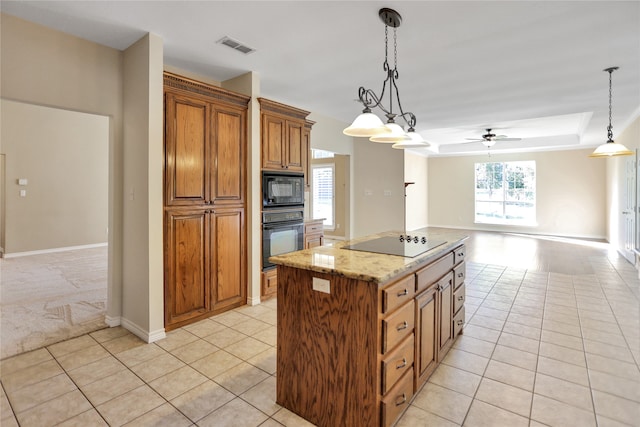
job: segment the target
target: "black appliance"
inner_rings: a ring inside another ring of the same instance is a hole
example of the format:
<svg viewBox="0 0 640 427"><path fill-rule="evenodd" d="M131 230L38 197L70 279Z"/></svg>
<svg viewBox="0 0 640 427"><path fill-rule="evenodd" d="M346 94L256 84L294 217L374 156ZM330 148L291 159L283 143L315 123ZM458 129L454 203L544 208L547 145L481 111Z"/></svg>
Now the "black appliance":
<svg viewBox="0 0 640 427"><path fill-rule="evenodd" d="M263 172L262 177L263 208L278 208L294 206L304 206L304 175L300 173L268 172Z"/></svg>
<svg viewBox="0 0 640 427"><path fill-rule="evenodd" d="M402 234L398 236L386 236L350 245L343 246L343 249L394 255L412 258L422 254L430 250L447 243L446 241L428 239L425 235L415 234L417 235Z"/></svg>
<svg viewBox="0 0 640 427"><path fill-rule="evenodd" d="M263 211L262 247L263 261L263 270L276 266L268 261L269 257L285 253L301 250L304 248L304 212L302 208L297 209L279 210Z"/></svg>

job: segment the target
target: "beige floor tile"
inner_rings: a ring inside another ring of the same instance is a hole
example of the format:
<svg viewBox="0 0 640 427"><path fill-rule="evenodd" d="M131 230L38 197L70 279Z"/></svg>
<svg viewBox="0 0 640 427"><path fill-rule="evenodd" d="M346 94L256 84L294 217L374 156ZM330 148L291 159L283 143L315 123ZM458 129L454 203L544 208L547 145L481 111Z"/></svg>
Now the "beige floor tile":
<svg viewBox="0 0 640 427"><path fill-rule="evenodd" d="M528 338L518 335L511 334L503 331L498 341L498 345L500 345L517 349L531 353L536 354L538 353L539 341L540 340Z"/></svg>
<svg viewBox="0 0 640 427"><path fill-rule="evenodd" d="M457 338L453 345L454 348L485 357L490 357L496 345L493 343L475 338L466 334L463 334Z"/></svg>
<svg viewBox="0 0 640 427"><path fill-rule="evenodd" d="M148 361L159 356L166 354L165 350L164 350L157 345L152 343L126 350L118 353L116 357L124 364L129 367L132 367Z"/></svg>
<svg viewBox="0 0 640 427"><path fill-rule="evenodd" d="M253 318L249 318L249 319L238 323L231 326L231 328L242 333L246 335L251 336L255 334L260 331L264 330L273 325Z"/></svg>
<svg viewBox="0 0 640 427"><path fill-rule="evenodd" d="M508 333L539 341L541 334L541 329L535 327L531 327L526 325L519 324L508 320L505 324L503 328L503 333Z"/></svg>
<svg viewBox="0 0 640 427"><path fill-rule="evenodd" d="M219 348L226 348L226 347L244 339L246 336L230 328L226 327L224 329L216 332L210 335L205 336L203 339Z"/></svg>
<svg viewBox="0 0 640 427"><path fill-rule="evenodd" d="M215 321L224 325L228 327L231 327L237 324L247 320L251 319L251 317L243 314L233 310L232 311L228 311L222 314L215 316Z"/></svg>
<svg viewBox="0 0 640 427"><path fill-rule="evenodd" d="M524 416L528 417L531 409L532 393L528 391L486 378L483 379L475 396L475 400L480 400L484 402L518 414Z"/></svg>
<svg viewBox="0 0 640 427"><path fill-rule="evenodd" d="M276 398L276 378L270 375L270 377L256 385L241 395L241 398L271 417L282 407L275 402Z"/></svg>
<svg viewBox="0 0 640 427"><path fill-rule="evenodd" d="M551 426L563 427L567 426L596 427L596 422L594 411L588 411L534 393L531 417L531 419L542 423Z"/></svg>
<svg viewBox="0 0 640 427"><path fill-rule="evenodd" d="M109 426L100 415L95 408L91 409L73 417L57 425L56 427L96 427Z"/></svg>
<svg viewBox="0 0 640 427"><path fill-rule="evenodd" d="M472 316L468 323L474 325L481 326L486 328L493 329L499 331L501 330L506 320L485 316L480 315L476 313L474 316Z"/></svg>
<svg viewBox="0 0 640 427"><path fill-rule="evenodd" d="M488 317L493 319L506 320L509 315L509 311L494 309L485 307L483 303L477 311L476 314L480 316Z"/></svg>
<svg viewBox="0 0 640 427"><path fill-rule="evenodd" d="M596 390L593 390L593 397L596 413L603 416L632 425L637 424L640 420L640 403Z"/></svg>
<svg viewBox="0 0 640 427"><path fill-rule="evenodd" d="M80 387L114 374L119 371L128 369L118 360L114 356L110 356L104 358L72 370L68 371L68 374L73 380Z"/></svg>
<svg viewBox="0 0 640 427"><path fill-rule="evenodd" d="M472 397L474 396L482 378L481 376L453 367L443 364L439 365L429 379L429 382L463 394Z"/></svg>
<svg viewBox="0 0 640 427"><path fill-rule="evenodd" d="M131 333L121 326L111 327L103 329L90 333L90 336L96 340L97 342L101 343L117 338L130 334Z"/></svg>
<svg viewBox="0 0 640 427"><path fill-rule="evenodd" d="M286 427L314 427L313 424L300 417L296 414L290 411L285 408L280 409L272 418L278 421L278 422Z"/></svg>
<svg viewBox="0 0 640 427"><path fill-rule="evenodd" d="M54 357L59 358L64 355L78 351L97 344L97 341L88 335L82 335L82 336L58 343L48 346L47 349Z"/></svg>
<svg viewBox="0 0 640 427"><path fill-rule="evenodd" d="M475 427L497 427L502 426L507 427L528 427L529 419L516 414L476 399L472 403L464 423L464 426Z"/></svg>
<svg viewBox="0 0 640 427"><path fill-rule="evenodd" d="M62 422L75 416L91 409L91 405L78 389L70 392L20 413L17 413L16 416L21 426L38 426L42 424L45 419L48 425L53 425Z"/></svg>
<svg viewBox="0 0 640 427"><path fill-rule="evenodd" d="M607 344L589 340L585 338L584 343L585 352L595 354L613 359L618 360L629 363L636 363L630 351L625 347L620 347L614 346Z"/></svg>
<svg viewBox="0 0 640 427"><path fill-rule="evenodd" d="M218 408L235 398L235 395L225 389L221 386L209 380L205 382L172 400L170 403L186 416L192 421L196 422L203 418Z"/></svg>
<svg viewBox="0 0 640 427"><path fill-rule="evenodd" d="M150 382L149 384L153 389L167 400L171 400L180 395L207 381L207 377L203 375L191 367L189 366L184 366Z"/></svg>
<svg viewBox="0 0 640 427"><path fill-rule="evenodd" d="M495 360L515 366L533 371L535 371L537 362L537 356L534 354L522 351L514 348L497 345L490 359Z"/></svg>
<svg viewBox="0 0 640 427"><path fill-rule="evenodd" d="M442 362L447 365L471 372L478 375L482 375L490 359L484 357L453 348L452 348Z"/></svg>
<svg viewBox="0 0 640 427"><path fill-rule="evenodd" d="M598 426L599 427L637 427L636 425L632 425L608 418L600 415L596 415Z"/></svg>
<svg viewBox="0 0 640 427"><path fill-rule="evenodd" d="M273 347L247 360L247 364L248 363L266 372L271 375L276 374L277 364L277 354L276 349L277 348Z"/></svg>
<svg viewBox="0 0 640 427"><path fill-rule="evenodd" d="M192 363L219 350L216 346L202 339L198 339L183 346L172 350L171 353L179 359L186 363Z"/></svg>
<svg viewBox="0 0 640 427"><path fill-rule="evenodd" d="M161 405L165 402L162 398L147 385L145 384L96 407L96 408L108 423L110 425L122 425L144 414Z"/></svg>
<svg viewBox="0 0 640 427"><path fill-rule="evenodd" d="M245 305L234 309L233 311L253 318L256 318L263 314L268 313L274 312L275 308L268 306L264 302L256 305Z"/></svg>
<svg viewBox="0 0 640 427"><path fill-rule="evenodd" d="M586 367L585 356L584 352L568 348L545 342L541 342L540 345L539 355L579 366Z"/></svg>
<svg viewBox="0 0 640 427"><path fill-rule="evenodd" d="M18 371L53 359L52 355L44 348L42 349L36 350L25 353L6 359L0 361L0 378L3 379L7 375L15 374Z"/></svg>
<svg viewBox="0 0 640 427"><path fill-rule="evenodd" d="M51 359L38 364L27 367L16 371L12 373L6 373L2 379L2 383L7 394L9 397L14 392L20 389L37 383L65 372L55 360Z"/></svg>
<svg viewBox="0 0 640 427"><path fill-rule="evenodd" d="M277 328L271 325L267 328L259 331L252 335L252 337L258 340L267 344L275 347L277 344Z"/></svg>
<svg viewBox="0 0 640 427"><path fill-rule="evenodd" d="M226 351L243 360L249 359L273 347L252 337L251 337L247 337L239 341L224 348Z"/></svg>
<svg viewBox="0 0 640 427"><path fill-rule="evenodd" d="M494 343L496 343L500 335L500 331L479 326L476 325L466 324L464 328L464 335L470 336L475 338Z"/></svg>
<svg viewBox="0 0 640 427"><path fill-rule="evenodd" d="M538 359L537 371L543 374L575 383L584 386L589 386L589 380L586 368L557 360L540 356Z"/></svg>
<svg viewBox="0 0 640 427"><path fill-rule="evenodd" d="M495 360L490 360L490 361L484 374L484 377L532 392L534 385L535 373L529 370Z"/></svg>
<svg viewBox="0 0 640 427"><path fill-rule="evenodd" d="M508 313L512 305L511 299L507 297L495 296L489 295L487 299L481 304L481 308L484 308L498 310Z"/></svg>
<svg viewBox="0 0 640 427"><path fill-rule="evenodd" d="M243 362L242 360L223 350L222 349L191 364L190 366L197 370L211 379L219 375L237 365Z"/></svg>
<svg viewBox="0 0 640 427"><path fill-rule="evenodd" d="M259 320L269 324L273 326L277 325L277 313L274 309L273 311L266 313L260 314L255 318Z"/></svg>
<svg viewBox="0 0 640 427"><path fill-rule="evenodd" d="M109 352L115 355L121 352L131 349L135 347L144 346L148 344L142 340L138 337L128 332L127 334L118 337L101 343Z"/></svg>
<svg viewBox="0 0 640 427"><path fill-rule="evenodd" d="M579 327L580 323L579 317L577 313L567 314L565 312L561 313L553 311L546 311L544 315L544 319L547 320L566 324Z"/></svg>
<svg viewBox="0 0 640 427"><path fill-rule="evenodd" d="M214 381L235 394L239 395L245 392L257 384L269 377L269 374L258 368L245 362L242 363L237 365L214 378Z"/></svg>
<svg viewBox="0 0 640 427"><path fill-rule="evenodd" d="M597 390L635 401L640 403L640 381L636 381L611 375L606 373L593 370L589 371L590 384L592 389Z"/></svg>
<svg viewBox="0 0 640 427"><path fill-rule="evenodd" d="M22 412L45 402L56 398L77 389L76 386L67 375L63 373L15 391L10 394L11 409L17 413Z"/></svg>
<svg viewBox="0 0 640 427"><path fill-rule="evenodd" d="M427 383L419 393L414 397L413 405L428 412L430 412L455 423L462 424L472 400L472 398L451 390L439 386L432 383Z"/></svg>
<svg viewBox="0 0 640 427"><path fill-rule="evenodd" d="M182 328L167 333L166 338L157 342L158 346L162 347L165 351L171 351L183 346L194 341L199 340L197 336Z"/></svg>
<svg viewBox="0 0 640 427"><path fill-rule="evenodd" d="M615 360L597 355L588 353L586 355L588 371L594 370L611 374L612 375L632 380L640 383L640 372L637 365Z"/></svg>
<svg viewBox="0 0 640 427"><path fill-rule="evenodd" d="M541 329L542 323L542 318L524 314L520 314L516 312L511 312L507 320L508 322L522 325L527 326L532 328Z"/></svg>
<svg viewBox="0 0 640 427"><path fill-rule="evenodd" d="M458 427L459 425L443 418L412 405L411 405L400 419L396 425L396 427L413 427L418 426L441 427Z"/></svg>
<svg viewBox="0 0 640 427"><path fill-rule="evenodd" d="M221 324L210 319L205 319L190 325L188 325L183 328L198 337L203 338L216 332L227 329L227 327Z"/></svg>
<svg viewBox="0 0 640 427"><path fill-rule="evenodd" d="M173 355L163 351L163 354L148 361L131 367L131 370L143 380L148 383L169 373L186 366L184 362L183 362Z"/></svg>
<svg viewBox="0 0 640 427"><path fill-rule="evenodd" d="M187 427L192 425L192 422L169 403L165 403L125 424L126 427Z"/></svg>
<svg viewBox="0 0 640 427"><path fill-rule="evenodd" d="M13 414L14 413L8 414L3 413L1 418L0 416L0 425L3 427L19 427L17 420Z"/></svg>
<svg viewBox="0 0 640 427"><path fill-rule="evenodd" d="M129 370L123 370L81 387L81 390L94 406L97 406L124 394L141 386L144 384L142 380Z"/></svg>
<svg viewBox="0 0 640 427"><path fill-rule="evenodd" d="M581 337L581 331L580 326L576 325L572 325L547 319L543 321L542 329L545 330L571 335L577 337Z"/></svg>
<svg viewBox="0 0 640 427"><path fill-rule="evenodd" d="M525 323L526 325L540 328L542 323L543 311L544 310L533 307L523 306L519 304L519 300L517 298L511 309L510 314L508 321L516 321L510 316L515 315L519 315L526 316L539 319L535 324L531 324ZM517 323L522 323L521 321Z"/></svg>
<svg viewBox="0 0 640 427"><path fill-rule="evenodd" d="M110 356L110 354L99 344L95 344L74 352L73 353L69 353L56 359L61 366L67 371L77 368Z"/></svg>
<svg viewBox="0 0 640 427"><path fill-rule="evenodd" d="M546 342L565 347L571 348L575 350L583 351L584 347L583 345L582 338L564 334L552 331L547 330L543 330L541 336L541 341Z"/></svg>
<svg viewBox="0 0 640 427"><path fill-rule="evenodd" d="M535 393L541 395L569 404L573 406L588 410L593 412L593 407L590 390L588 387L583 386L557 378L539 373L536 376L535 389Z"/></svg>
<svg viewBox="0 0 640 427"><path fill-rule="evenodd" d="M240 398L236 398L218 409L198 422L198 427L233 427L240 426L252 427L261 425L269 417Z"/></svg>

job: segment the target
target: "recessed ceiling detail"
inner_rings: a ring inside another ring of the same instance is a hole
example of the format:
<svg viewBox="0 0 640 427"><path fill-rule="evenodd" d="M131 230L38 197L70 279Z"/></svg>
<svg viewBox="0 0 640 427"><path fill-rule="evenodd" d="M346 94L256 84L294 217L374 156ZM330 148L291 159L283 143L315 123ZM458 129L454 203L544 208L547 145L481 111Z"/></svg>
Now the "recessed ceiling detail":
<svg viewBox="0 0 640 427"><path fill-rule="evenodd" d="M250 47L238 41L227 36L226 36L216 42L218 43L227 46L246 55L252 53L256 51L256 49Z"/></svg>

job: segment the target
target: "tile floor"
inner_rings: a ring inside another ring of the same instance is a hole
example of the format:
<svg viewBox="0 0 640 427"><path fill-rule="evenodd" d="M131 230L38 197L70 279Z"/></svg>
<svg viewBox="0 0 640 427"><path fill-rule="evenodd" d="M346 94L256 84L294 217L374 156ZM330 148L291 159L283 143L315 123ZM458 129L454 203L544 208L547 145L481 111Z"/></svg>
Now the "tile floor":
<svg viewBox="0 0 640 427"><path fill-rule="evenodd" d="M640 285L635 268L617 256L609 257L606 250L583 248L567 244L538 242L536 268L524 268L505 254L514 250L508 243L523 237L500 237L507 265L486 262L492 237L475 236L468 244L466 323L464 332L402 418L397 426L640 426ZM168 333L167 339L149 345L121 328L105 329L1 361L1 426L121 426L302 426L311 425L275 403L276 300L252 307L246 306ZM550 265L564 259L561 269Z"/></svg>

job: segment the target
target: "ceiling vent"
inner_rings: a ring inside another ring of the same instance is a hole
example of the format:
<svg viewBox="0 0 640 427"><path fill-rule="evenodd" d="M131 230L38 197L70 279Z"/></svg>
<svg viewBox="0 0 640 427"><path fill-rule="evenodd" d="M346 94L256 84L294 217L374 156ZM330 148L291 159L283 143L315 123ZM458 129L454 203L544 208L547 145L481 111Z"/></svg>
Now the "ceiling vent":
<svg viewBox="0 0 640 427"><path fill-rule="evenodd" d="M256 50L242 43L227 36L226 36L216 42L229 47L244 54L248 54L252 53Z"/></svg>

